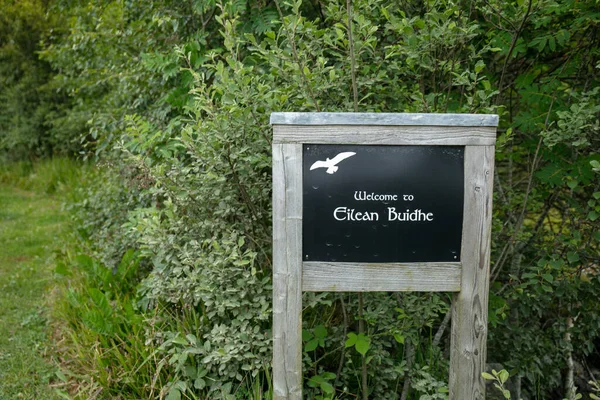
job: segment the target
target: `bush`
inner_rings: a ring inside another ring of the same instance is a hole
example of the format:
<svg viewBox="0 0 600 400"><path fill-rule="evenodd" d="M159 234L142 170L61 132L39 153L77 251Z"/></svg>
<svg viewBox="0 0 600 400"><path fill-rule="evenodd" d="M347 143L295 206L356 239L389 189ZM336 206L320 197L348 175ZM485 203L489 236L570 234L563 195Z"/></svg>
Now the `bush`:
<svg viewBox="0 0 600 400"><path fill-rule="evenodd" d="M466 5L452 0L438 2L365 0L354 2L350 15L343 2L312 2L262 3L194 1L190 2L153 1L146 7L108 0L90 4L57 1L56 9L68 15L67 26L42 53L69 89L75 105L63 111L68 118L89 121L88 148L102 160L75 202L81 234L94 244L89 252L101 267L117 271L127 249L134 249L139 270L127 287L137 289L119 309L123 316L131 307L141 319L139 330L101 345L105 352L121 340L158 344L150 354L132 355L132 360L152 359L169 360L154 366L161 371L160 392L150 370L134 378L137 393L197 398L269 396L271 288L271 170L269 113L277 111L493 112L501 115L497 156L490 319L490 359L502 363L523 378L522 394L563 392L562 374L570 358L584 359L594 352L600 328L594 294L600 284L597 273L599 200L598 113L598 48L595 36L598 19L591 4L580 2L489 2ZM436 398L445 397L448 297L440 294L376 294L364 295L364 302L351 295L305 294L305 392L322 398L358 396L364 388L372 399L397 398L399 393ZM369 365L366 388L360 376L363 361ZM99 307L106 293L93 291ZM581 318L572 327L565 315Z"/></svg>

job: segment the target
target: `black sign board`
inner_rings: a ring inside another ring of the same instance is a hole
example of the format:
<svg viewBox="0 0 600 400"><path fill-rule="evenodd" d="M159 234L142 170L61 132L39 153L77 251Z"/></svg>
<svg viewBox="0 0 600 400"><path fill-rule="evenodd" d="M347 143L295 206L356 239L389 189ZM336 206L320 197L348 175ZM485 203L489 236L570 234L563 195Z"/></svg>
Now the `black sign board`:
<svg viewBox="0 0 600 400"><path fill-rule="evenodd" d="M303 151L303 261L360 262L421 262L460 261L464 191L464 146L427 146L304 144Z"/></svg>

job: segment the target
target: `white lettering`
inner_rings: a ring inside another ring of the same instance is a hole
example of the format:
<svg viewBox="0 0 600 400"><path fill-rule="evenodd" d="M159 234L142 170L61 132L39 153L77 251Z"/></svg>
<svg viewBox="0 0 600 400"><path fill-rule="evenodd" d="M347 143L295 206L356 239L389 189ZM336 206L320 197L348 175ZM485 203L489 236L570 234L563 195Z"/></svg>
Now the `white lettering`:
<svg viewBox="0 0 600 400"><path fill-rule="evenodd" d="M339 221L342 221L346 219L344 215L345 215L346 211L346 207L339 207L334 210L334 218ZM341 212L343 216L340 218L337 216L338 212Z"/></svg>
<svg viewBox="0 0 600 400"><path fill-rule="evenodd" d="M356 211L355 209L351 209L346 207L337 207L333 213L334 218L338 221L379 221L379 213L375 212Z"/></svg>
<svg viewBox="0 0 600 400"><path fill-rule="evenodd" d="M429 221L433 221L433 213L425 213L420 209L416 209L411 212L409 208L404 212L396 212L396 207L388 207L388 221L412 221L416 222Z"/></svg>
<svg viewBox="0 0 600 400"><path fill-rule="evenodd" d="M384 194L368 193L365 191L355 191L354 196L355 201L398 201L398 195L394 194Z"/></svg>

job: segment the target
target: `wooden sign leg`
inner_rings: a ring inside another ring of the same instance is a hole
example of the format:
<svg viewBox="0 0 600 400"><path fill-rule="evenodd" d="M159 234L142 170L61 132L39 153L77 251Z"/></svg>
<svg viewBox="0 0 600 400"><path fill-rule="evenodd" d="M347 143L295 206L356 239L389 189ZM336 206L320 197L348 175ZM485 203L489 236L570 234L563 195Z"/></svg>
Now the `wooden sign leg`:
<svg viewBox="0 0 600 400"><path fill-rule="evenodd" d="M462 268L461 291L454 296L452 308L452 321L449 390L449 400L485 400L485 383L481 373L485 371L488 309L489 272L493 184L494 146L465 146L465 201L462 243Z"/></svg>
<svg viewBox="0 0 600 400"><path fill-rule="evenodd" d="M302 144L273 144L273 151L273 309L273 383L275 400L302 400L302 342L301 338L302 294L301 282L302 214Z"/></svg>

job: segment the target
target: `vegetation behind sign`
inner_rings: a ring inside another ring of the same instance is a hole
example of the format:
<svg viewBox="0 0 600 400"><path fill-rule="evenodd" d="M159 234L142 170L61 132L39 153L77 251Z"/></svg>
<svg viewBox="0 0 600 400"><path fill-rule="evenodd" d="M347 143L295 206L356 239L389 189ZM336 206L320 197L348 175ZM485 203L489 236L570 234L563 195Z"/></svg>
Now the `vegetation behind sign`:
<svg viewBox="0 0 600 400"><path fill-rule="evenodd" d="M30 158L63 151L100 159L97 174L89 176L75 207L79 233L92 243L84 251L109 271L116 270L128 249L135 249L140 267L132 283L135 307L117 321L142 321L138 339L131 336L121 366L134 365L128 370L96 368L124 347L121 337L96 332L82 323L71 324L93 334L67 333L64 338L96 338L81 346L82 355L69 361L69 369L90 376L84 382L102 382L104 395L148 398L159 393L170 396L259 398L269 388L271 275L271 137L268 116L272 111L354 111L355 100L360 112L497 113L501 119L496 157L491 276L489 360L511 371L515 398L562 398L577 384L581 392L589 392L590 371L598 378L600 323L598 311L600 187L599 128L600 81L598 31L600 20L597 1L555 0L420 1L366 0L324 2L173 0L134 1L0 0L0 147L4 158ZM364 296L363 308L356 295L305 295L304 357L305 389L309 396L358 396L364 386L372 398L443 398L447 368L449 298L444 295L391 295L382 293ZM161 344L154 357L138 370L135 349L147 349L145 343ZM82 384L82 398L90 398L98 389ZM362 354L370 362L363 385ZM161 380L141 371L161 371ZM106 298L112 291L100 285Z"/></svg>

